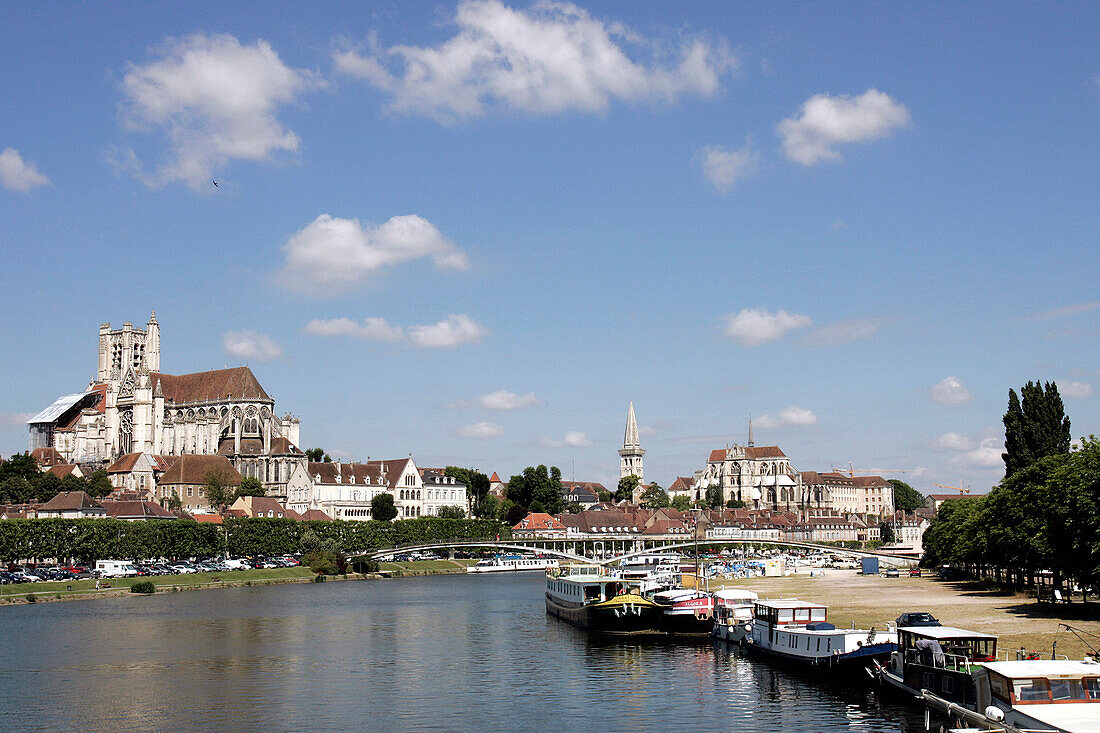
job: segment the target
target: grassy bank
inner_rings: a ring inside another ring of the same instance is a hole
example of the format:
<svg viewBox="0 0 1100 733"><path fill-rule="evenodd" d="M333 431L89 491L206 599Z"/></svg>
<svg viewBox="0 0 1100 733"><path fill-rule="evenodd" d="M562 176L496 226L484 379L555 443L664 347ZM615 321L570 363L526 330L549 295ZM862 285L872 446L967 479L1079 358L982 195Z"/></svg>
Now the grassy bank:
<svg viewBox="0 0 1100 733"><path fill-rule="evenodd" d="M1080 659L1087 651L1085 645L1069 632L1059 629L1057 624L1064 622L1100 635L1100 603L1055 605L1041 604L1023 595L1004 592L981 583L941 581L933 578L861 576L852 571L831 570L823 577L792 576L783 578L763 578L723 583L728 586L751 589L768 598L795 598L829 605L829 620L839 626L875 627L881 630L904 611L928 611L947 625L998 635L1000 650L1018 649L1022 646L1049 655L1053 641L1058 641L1057 653Z"/></svg>

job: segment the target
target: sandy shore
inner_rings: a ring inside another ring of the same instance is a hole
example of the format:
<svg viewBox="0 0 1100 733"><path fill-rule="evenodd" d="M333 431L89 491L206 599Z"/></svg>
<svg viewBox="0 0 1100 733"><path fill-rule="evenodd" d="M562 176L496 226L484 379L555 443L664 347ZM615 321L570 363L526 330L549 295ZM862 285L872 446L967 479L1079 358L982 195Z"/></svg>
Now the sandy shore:
<svg viewBox="0 0 1100 733"><path fill-rule="evenodd" d="M1079 660L1089 649L1071 633L1058 628L1064 622L1100 635L1100 603L1041 604L1020 594L1007 594L973 582L942 581L932 578L862 576L851 570L828 570L823 577L793 576L781 578L759 578L742 581L723 581L723 585L751 589L768 598L797 598L829 605L829 621L839 626L875 627L881 630L905 611L926 611L932 613L945 624L999 636L998 650L1010 650L1022 647L1049 655L1053 642L1058 641L1057 652ZM1091 641L1100 646L1100 638Z"/></svg>

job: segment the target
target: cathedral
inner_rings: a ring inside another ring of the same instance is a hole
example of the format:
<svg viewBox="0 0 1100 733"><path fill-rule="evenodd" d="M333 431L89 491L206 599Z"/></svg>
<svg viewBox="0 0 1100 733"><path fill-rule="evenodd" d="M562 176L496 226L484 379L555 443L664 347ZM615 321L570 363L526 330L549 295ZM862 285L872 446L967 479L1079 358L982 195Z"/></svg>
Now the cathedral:
<svg viewBox="0 0 1100 733"><path fill-rule="evenodd" d="M188 454L225 456L242 476L252 476L264 483L270 493L281 494L294 467L305 467L305 455L298 448L300 423L297 417L275 415L274 402L247 366L179 375L160 372L160 330L154 311L143 331L127 321L118 330L105 323L100 326L97 375L85 391L63 396L28 422L32 450L55 448L67 463L106 465L125 455L140 453L167 457Z"/></svg>

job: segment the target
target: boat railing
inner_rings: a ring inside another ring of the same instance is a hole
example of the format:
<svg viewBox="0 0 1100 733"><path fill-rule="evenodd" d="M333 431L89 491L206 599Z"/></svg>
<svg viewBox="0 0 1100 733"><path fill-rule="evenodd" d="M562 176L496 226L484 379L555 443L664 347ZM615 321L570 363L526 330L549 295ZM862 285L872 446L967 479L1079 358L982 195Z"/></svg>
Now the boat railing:
<svg viewBox="0 0 1100 733"><path fill-rule="evenodd" d="M1031 650L1021 647L1020 649L1012 650L1000 650L998 654L998 661L1028 661L1048 659L1052 660L1069 661L1069 656L1062 654L1052 654Z"/></svg>

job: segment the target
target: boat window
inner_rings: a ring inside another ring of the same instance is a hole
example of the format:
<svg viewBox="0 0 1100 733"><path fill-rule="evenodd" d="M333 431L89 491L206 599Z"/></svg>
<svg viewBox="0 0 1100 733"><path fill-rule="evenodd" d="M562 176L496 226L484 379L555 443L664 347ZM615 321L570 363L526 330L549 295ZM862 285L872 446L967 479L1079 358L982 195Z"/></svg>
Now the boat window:
<svg viewBox="0 0 1100 733"><path fill-rule="evenodd" d="M1094 700L1100 700L1100 678L1094 678L1090 677L1083 680L1084 686L1088 694L1089 699Z"/></svg>
<svg viewBox="0 0 1100 733"><path fill-rule="evenodd" d="M793 615L793 609L778 609L778 622L781 623L787 622L788 623L792 621Z"/></svg>
<svg viewBox="0 0 1100 733"><path fill-rule="evenodd" d="M806 608L795 609L794 619L797 621L809 621L810 617L810 609Z"/></svg>
<svg viewBox="0 0 1100 733"><path fill-rule="evenodd" d="M811 610L811 615L810 617L812 621L826 621L826 609L822 608L815 608Z"/></svg>
<svg viewBox="0 0 1100 733"><path fill-rule="evenodd" d="M1009 688L1007 679L999 675L990 673L990 688L993 695L1005 701L1009 701Z"/></svg>
<svg viewBox="0 0 1100 733"><path fill-rule="evenodd" d="M592 600L600 598L600 585L586 585L584 588L585 600Z"/></svg>
<svg viewBox="0 0 1100 733"><path fill-rule="evenodd" d="M1034 679L1019 679L1013 680L1014 692L1014 696L1018 702L1024 702L1049 701L1049 695L1046 680L1041 678Z"/></svg>
<svg viewBox="0 0 1100 733"><path fill-rule="evenodd" d="M949 694L953 692L954 685L953 684L954 680L949 676L945 675L942 679L941 683L942 691Z"/></svg>
<svg viewBox="0 0 1100 733"><path fill-rule="evenodd" d="M1084 700L1085 696L1082 681L1078 679L1053 679L1049 681L1052 697L1054 701L1075 700Z"/></svg>
<svg viewBox="0 0 1100 733"><path fill-rule="evenodd" d="M817 640L817 651L820 651L821 649L821 637L818 637Z"/></svg>

